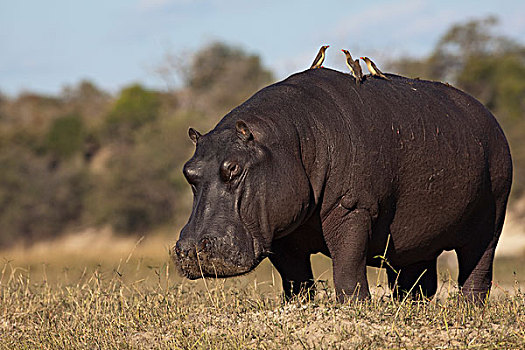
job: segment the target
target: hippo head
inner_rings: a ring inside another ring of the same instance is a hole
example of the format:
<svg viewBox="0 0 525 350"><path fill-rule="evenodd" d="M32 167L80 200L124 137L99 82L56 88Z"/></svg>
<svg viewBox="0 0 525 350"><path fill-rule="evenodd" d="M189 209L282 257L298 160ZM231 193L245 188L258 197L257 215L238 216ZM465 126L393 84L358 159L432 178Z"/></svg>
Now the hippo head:
<svg viewBox="0 0 525 350"><path fill-rule="evenodd" d="M298 169L293 164L300 164L293 152L282 147L272 150L264 142L264 137L256 131L252 132L244 120L236 120L216 128L205 136L190 128L189 135L197 147L192 158L184 165L183 172L193 191L193 208L189 220L180 233L179 239L171 253L175 264L181 274L190 279L196 279L202 277L227 277L247 273L257 266L270 252L272 240L296 227L306 214L310 192L307 178L302 168Z"/></svg>

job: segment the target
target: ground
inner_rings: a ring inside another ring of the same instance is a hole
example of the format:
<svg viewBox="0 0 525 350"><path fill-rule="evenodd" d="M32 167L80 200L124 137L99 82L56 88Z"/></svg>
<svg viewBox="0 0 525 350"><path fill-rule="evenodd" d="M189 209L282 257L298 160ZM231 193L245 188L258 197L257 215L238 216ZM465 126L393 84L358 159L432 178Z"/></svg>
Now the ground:
<svg viewBox="0 0 525 350"><path fill-rule="evenodd" d="M439 259L440 284L438 297L430 301L392 300L386 287L384 271L369 269L369 283L372 287L372 301L341 305L335 303L329 258L314 255L313 260L318 292L313 301L282 303L279 275L267 260L249 275L233 279L188 281L177 276L168 256L168 249L173 242L160 235L143 239L114 237L108 230L86 232L59 240L35 245L30 248L16 247L0 252L3 261L0 266L0 348L70 348L81 349L104 348L198 348L202 349L363 348L525 348L525 254L505 255L498 250L492 294L486 307L469 305L458 296L455 282L456 268L450 255Z"/></svg>

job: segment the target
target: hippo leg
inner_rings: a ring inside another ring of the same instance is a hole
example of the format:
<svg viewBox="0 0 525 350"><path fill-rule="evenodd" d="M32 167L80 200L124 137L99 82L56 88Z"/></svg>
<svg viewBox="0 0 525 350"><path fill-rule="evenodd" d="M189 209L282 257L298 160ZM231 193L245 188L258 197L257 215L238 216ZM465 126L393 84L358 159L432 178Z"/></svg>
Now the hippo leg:
<svg viewBox="0 0 525 350"><path fill-rule="evenodd" d="M371 229L371 218L368 210L360 209L349 211L339 205L323 223L323 228L325 237L333 264L333 273L337 299L340 302L355 298L362 300L370 297L366 271L366 261L368 245Z"/></svg>
<svg viewBox="0 0 525 350"><path fill-rule="evenodd" d="M430 261L422 262L398 268L397 267L395 272L391 267L387 268L387 273L389 285L395 298L400 299L405 297L409 291L413 299L422 296L430 299L437 291L437 271L436 269L437 259Z"/></svg>
<svg viewBox="0 0 525 350"><path fill-rule="evenodd" d="M484 251L480 251L480 247L472 247L472 250L466 247L456 250L458 258L459 271L458 282L462 292L469 300L477 302L483 302L488 295L491 286L492 276L492 271L495 245L486 248Z"/></svg>
<svg viewBox="0 0 525 350"><path fill-rule="evenodd" d="M458 264L459 270L458 281L462 294L466 296L468 300L481 303L487 298L491 286L493 269L493 262L495 250L502 229L505 213L506 201L500 205L496 202L487 201L485 204L487 208L485 215L479 215L473 219L471 225L468 225L469 229L469 236L476 237L461 247L455 249L458 259Z"/></svg>
<svg viewBox="0 0 525 350"><path fill-rule="evenodd" d="M483 302L488 295L491 285L494 254L499 235L494 236L493 231L489 234L494 237L489 240L486 235L480 235L477 239L462 247L456 249L459 269L458 282L462 293L470 300L476 302Z"/></svg>
<svg viewBox="0 0 525 350"><path fill-rule="evenodd" d="M309 293L312 298L315 291L313 287L314 283L313 276L310 260L310 252L300 246L292 240L286 237L273 242L272 247L272 253L269 258L272 263L281 275L283 288L286 300L289 300L295 296L305 292Z"/></svg>

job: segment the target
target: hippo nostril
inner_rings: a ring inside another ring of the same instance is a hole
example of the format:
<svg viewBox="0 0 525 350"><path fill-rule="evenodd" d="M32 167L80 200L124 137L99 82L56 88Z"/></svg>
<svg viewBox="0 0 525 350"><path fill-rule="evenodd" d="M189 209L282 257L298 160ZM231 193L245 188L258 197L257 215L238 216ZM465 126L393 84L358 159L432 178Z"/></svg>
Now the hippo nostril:
<svg viewBox="0 0 525 350"><path fill-rule="evenodd" d="M195 252L195 244L190 240L185 240L181 241L178 241L175 246L174 251L178 258L180 259L184 259L188 258L191 259Z"/></svg>
<svg viewBox="0 0 525 350"><path fill-rule="evenodd" d="M199 242L198 251L203 251L207 249L210 243L210 241L206 238L204 238Z"/></svg>

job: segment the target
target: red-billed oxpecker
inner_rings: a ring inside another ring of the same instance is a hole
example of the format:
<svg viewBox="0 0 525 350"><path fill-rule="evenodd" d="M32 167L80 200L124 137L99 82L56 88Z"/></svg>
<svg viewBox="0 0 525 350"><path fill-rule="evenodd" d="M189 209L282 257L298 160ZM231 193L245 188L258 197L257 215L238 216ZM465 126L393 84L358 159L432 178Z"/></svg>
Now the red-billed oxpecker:
<svg viewBox="0 0 525 350"><path fill-rule="evenodd" d="M311 69L318 68L322 68L322 64L325 58L325 52L329 45L326 45L321 47L310 68Z"/></svg>
<svg viewBox="0 0 525 350"><path fill-rule="evenodd" d="M364 60L372 76L376 76L387 80L391 80L383 74L375 64L373 61L372 61L367 57L359 57L363 60Z"/></svg>
<svg viewBox="0 0 525 350"><path fill-rule="evenodd" d="M358 84L362 81L363 73L362 75L362 70L358 59L354 60L353 59L349 51L347 50L342 49L341 51L345 54L346 58L346 63L355 79L356 79L356 83Z"/></svg>

